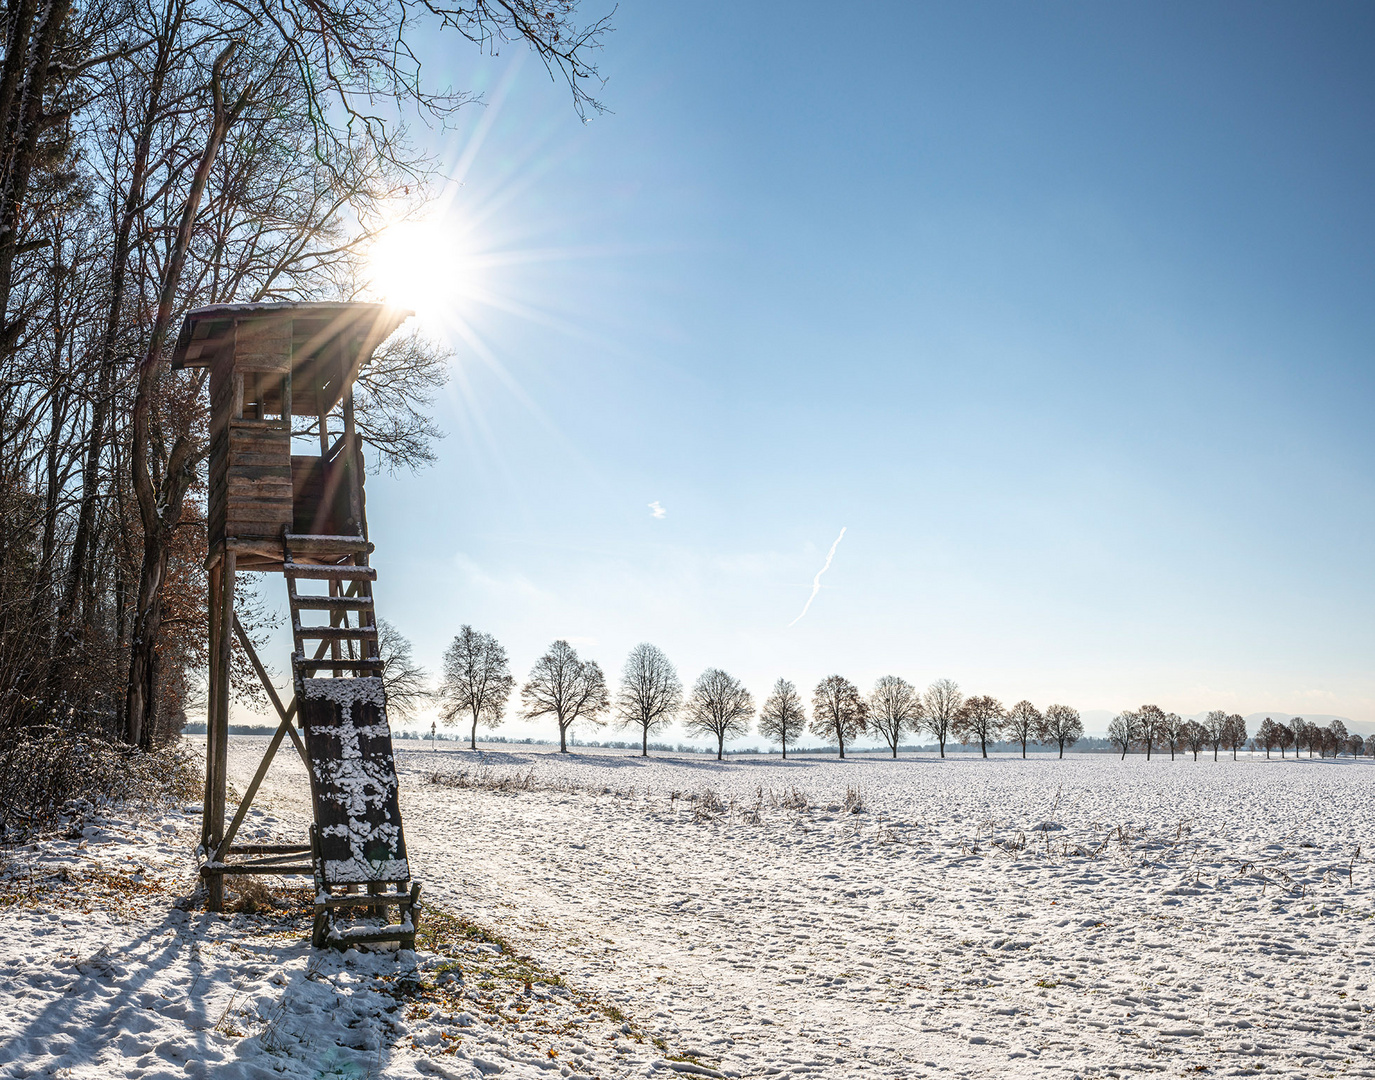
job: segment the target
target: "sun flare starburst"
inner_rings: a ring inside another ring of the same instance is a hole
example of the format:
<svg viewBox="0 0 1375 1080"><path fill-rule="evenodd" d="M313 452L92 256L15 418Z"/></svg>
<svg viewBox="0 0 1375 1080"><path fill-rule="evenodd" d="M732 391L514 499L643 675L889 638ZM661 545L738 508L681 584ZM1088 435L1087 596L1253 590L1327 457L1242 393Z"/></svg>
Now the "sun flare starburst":
<svg viewBox="0 0 1375 1080"><path fill-rule="evenodd" d="M442 217L425 220L400 220L380 232L369 253L367 262L369 282L373 292L387 303L415 310L421 321L433 325L453 320L472 292L471 257L464 236L455 223Z"/></svg>

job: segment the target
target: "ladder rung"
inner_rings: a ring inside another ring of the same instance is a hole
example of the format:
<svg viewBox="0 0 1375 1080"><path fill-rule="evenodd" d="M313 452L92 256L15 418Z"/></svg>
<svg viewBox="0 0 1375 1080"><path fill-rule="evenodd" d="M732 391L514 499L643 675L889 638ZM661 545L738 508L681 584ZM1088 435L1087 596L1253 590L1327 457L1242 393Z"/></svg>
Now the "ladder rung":
<svg viewBox="0 0 1375 1080"><path fill-rule="evenodd" d="M290 599L297 610L366 610L374 608L373 597L335 597L298 594Z"/></svg>
<svg viewBox="0 0 1375 1080"><path fill-rule="evenodd" d="M386 663L380 658L351 659L343 658L301 659L298 657L294 659L295 666L307 677L313 672L334 670L381 673Z"/></svg>
<svg viewBox="0 0 1375 1080"><path fill-rule="evenodd" d="M375 568L364 566L321 566L284 563L283 573L289 578L308 579L376 581L376 572Z"/></svg>
<svg viewBox="0 0 1375 1080"><path fill-rule="evenodd" d="M350 627L306 626L295 626L294 631L295 637L333 641L341 641L367 639L377 639L377 628L373 626Z"/></svg>

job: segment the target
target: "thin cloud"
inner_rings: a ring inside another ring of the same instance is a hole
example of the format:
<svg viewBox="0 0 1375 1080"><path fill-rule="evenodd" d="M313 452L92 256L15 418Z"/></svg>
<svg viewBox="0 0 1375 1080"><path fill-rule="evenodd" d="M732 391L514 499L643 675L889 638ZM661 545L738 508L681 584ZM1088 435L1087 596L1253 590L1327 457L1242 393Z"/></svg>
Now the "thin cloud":
<svg viewBox="0 0 1375 1080"><path fill-rule="evenodd" d="M815 576L811 593L801 612L788 626L793 626L806 615L820 588L822 576L830 567L837 548L846 531L846 527L842 527L840 533L831 546L823 566Z"/></svg>
<svg viewBox="0 0 1375 1080"><path fill-rule="evenodd" d="M647 505L651 511L651 516L656 519L663 519L666 515L666 509L656 500Z"/></svg>

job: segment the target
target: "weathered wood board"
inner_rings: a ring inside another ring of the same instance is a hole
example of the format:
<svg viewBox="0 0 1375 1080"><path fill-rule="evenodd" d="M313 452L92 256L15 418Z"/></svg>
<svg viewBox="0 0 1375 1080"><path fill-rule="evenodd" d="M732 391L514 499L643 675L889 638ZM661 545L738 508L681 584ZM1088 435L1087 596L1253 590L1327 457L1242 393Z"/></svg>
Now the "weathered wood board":
<svg viewBox="0 0 1375 1080"><path fill-rule="evenodd" d="M302 680L301 711L308 757L322 870L327 885L409 881L410 876L403 835L390 730L385 713L385 698L380 677Z"/></svg>

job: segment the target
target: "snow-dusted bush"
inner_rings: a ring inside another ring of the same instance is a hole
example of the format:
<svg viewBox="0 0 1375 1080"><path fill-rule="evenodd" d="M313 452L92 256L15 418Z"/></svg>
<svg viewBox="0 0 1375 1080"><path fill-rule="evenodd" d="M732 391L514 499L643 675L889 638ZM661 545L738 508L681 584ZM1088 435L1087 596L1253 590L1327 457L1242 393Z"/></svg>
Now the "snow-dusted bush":
<svg viewBox="0 0 1375 1080"><path fill-rule="evenodd" d="M0 749L0 838L21 836L53 823L60 814L98 810L118 803L141 809L180 803L200 796L201 776L192 754L175 743L154 751L139 751L125 744L45 727L26 730L10 737Z"/></svg>

